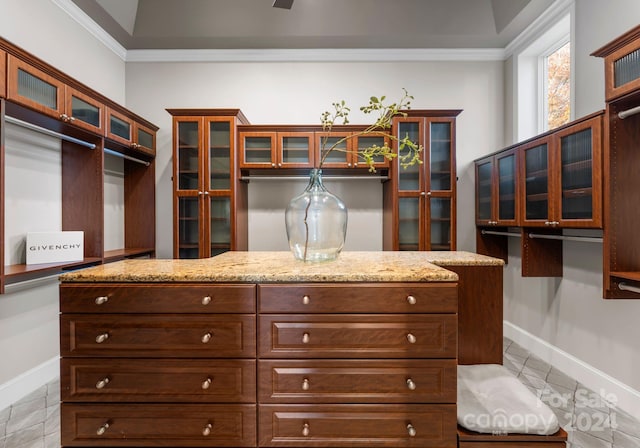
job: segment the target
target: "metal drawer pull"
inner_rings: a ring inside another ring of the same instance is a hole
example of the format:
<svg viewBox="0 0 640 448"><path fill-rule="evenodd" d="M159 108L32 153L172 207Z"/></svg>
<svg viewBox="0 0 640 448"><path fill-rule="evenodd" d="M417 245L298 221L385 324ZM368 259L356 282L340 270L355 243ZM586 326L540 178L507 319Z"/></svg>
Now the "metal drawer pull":
<svg viewBox="0 0 640 448"><path fill-rule="evenodd" d="M412 344L416 343L416 338L413 334L409 333L408 333L406 337L407 337L408 342Z"/></svg>
<svg viewBox="0 0 640 448"><path fill-rule="evenodd" d="M304 423L303 425L302 434L304 437L308 437L310 434L310 426L308 423Z"/></svg>
<svg viewBox="0 0 640 448"><path fill-rule="evenodd" d="M411 437L415 437L416 435L416 430L412 424L410 423L408 423L407 426L408 435Z"/></svg>
<svg viewBox="0 0 640 448"><path fill-rule="evenodd" d="M204 305L208 305L211 301L213 299L209 296L206 296L204 297L203 297L201 302L203 306Z"/></svg>
<svg viewBox="0 0 640 448"><path fill-rule="evenodd" d="M97 429L96 433L98 436L102 436L110 426L108 422L105 423Z"/></svg>
<svg viewBox="0 0 640 448"><path fill-rule="evenodd" d="M408 389L413 390L417 389L416 388L416 385L414 381L410 378L406 380L406 382Z"/></svg>
<svg viewBox="0 0 640 448"><path fill-rule="evenodd" d="M302 339L302 341L304 344L308 344L310 341L310 337L309 333L304 333Z"/></svg>
<svg viewBox="0 0 640 448"><path fill-rule="evenodd" d="M409 305L415 305L417 302L416 298L414 296L410 295L408 295L406 299Z"/></svg>
<svg viewBox="0 0 640 448"><path fill-rule="evenodd" d="M109 334L108 333L104 333L97 336L96 335L95 342L99 344L104 342L109 338Z"/></svg>
<svg viewBox="0 0 640 448"><path fill-rule="evenodd" d="M209 332L202 336L201 341L203 343L207 343L211 340L212 336L213 335Z"/></svg>
<svg viewBox="0 0 640 448"><path fill-rule="evenodd" d="M110 381L111 380L107 377L103 378L105 379L99 380L96 384L96 389L103 389Z"/></svg>
<svg viewBox="0 0 640 448"><path fill-rule="evenodd" d="M302 390L306 390L305 391L310 389L310 383L308 379L306 378L304 378L302 384Z"/></svg>
<svg viewBox="0 0 640 448"><path fill-rule="evenodd" d="M304 295L302 299L302 303L305 305L308 305L310 302L310 297L308 295Z"/></svg>
<svg viewBox="0 0 640 448"><path fill-rule="evenodd" d="M202 384L201 386L203 390L209 389L210 385L212 384L212 380L211 378L207 378Z"/></svg>
<svg viewBox="0 0 640 448"><path fill-rule="evenodd" d="M100 296L95 299L95 304L97 305L101 305L109 301L107 296Z"/></svg>
<svg viewBox="0 0 640 448"><path fill-rule="evenodd" d="M209 436L211 433L212 425L213 424L209 423L203 428L202 433L203 436Z"/></svg>

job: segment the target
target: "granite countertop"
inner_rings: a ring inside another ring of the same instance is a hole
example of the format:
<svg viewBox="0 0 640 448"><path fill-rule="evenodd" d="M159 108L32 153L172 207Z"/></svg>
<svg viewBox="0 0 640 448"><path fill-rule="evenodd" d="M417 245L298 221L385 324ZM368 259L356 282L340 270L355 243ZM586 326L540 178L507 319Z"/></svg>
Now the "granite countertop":
<svg viewBox="0 0 640 448"><path fill-rule="evenodd" d="M457 265L503 265L502 260L467 252L394 252L390 251L358 252L342 252L334 262L306 263L295 259L289 251L271 252L253 251L249 252L231 251L212 258L187 260L165 259L133 259L110 263L63 274L59 279L64 282L234 282L257 283L312 282L420 282L457 281L459 276L443 267Z"/></svg>

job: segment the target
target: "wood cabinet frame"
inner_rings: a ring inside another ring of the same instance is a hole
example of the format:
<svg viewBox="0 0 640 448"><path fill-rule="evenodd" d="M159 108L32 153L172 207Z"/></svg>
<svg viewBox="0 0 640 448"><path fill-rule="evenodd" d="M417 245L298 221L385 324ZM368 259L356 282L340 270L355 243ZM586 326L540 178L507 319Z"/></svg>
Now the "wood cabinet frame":
<svg viewBox="0 0 640 448"><path fill-rule="evenodd" d="M7 61L7 99L23 104L37 111L59 119L64 112L65 108L65 86L62 81L44 72L36 67L17 57L9 53ZM18 90L18 75L19 71L23 71L55 87L56 91L56 104L55 108L51 108L44 105L20 94Z"/></svg>
<svg viewBox="0 0 640 448"><path fill-rule="evenodd" d="M0 98L5 98L7 93L6 90L6 65L7 55L4 50L0 49Z"/></svg>

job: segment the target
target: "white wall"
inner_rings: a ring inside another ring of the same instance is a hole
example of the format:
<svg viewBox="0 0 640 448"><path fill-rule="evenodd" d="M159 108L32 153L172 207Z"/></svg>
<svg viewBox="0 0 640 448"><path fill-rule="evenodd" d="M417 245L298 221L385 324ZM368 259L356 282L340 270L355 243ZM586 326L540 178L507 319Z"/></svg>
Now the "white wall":
<svg viewBox="0 0 640 448"><path fill-rule="evenodd" d="M640 377L637 373L640 369L640 353L638 349L640 330L637 320L640 315L640 301L602 300L602 247L594 244L563 242L564 274L562 278L521 278L520 273L521 263L519 241L511 241L509 262L505 270L505 320L516 328L508 327L533 348L541 345L519 330L529 333L554 347L573 356L589 366L582 368L562 354L560 361L585 384L595 390L602 388L620 395L621 407L640 416ZM606 2L586 0L577 0L575 6L574 36L572 36L572 49L575 59L575 117L580 117L604 108L604 67L601 59L590 56L593 51L640 23L640 4L635 0L610 0ZM636 390L626 390L626 385ZM511 91L505 94L511 98Z"/></svg>
<svg viewBox="0 0 640 448"><path fill-rule="evenodd" d="M0 0L0 36L36 56L117 102L125 104L125 62L101 43L56 4L70 2L70 0ZM30 287L8 286L5 294L0 296L0 410L58 375L59 339L57 280L51 279L38 282ZM60 189L59 154L55 154L56 143L38 136L24 136L11 139L28 141L16 144L27 154L8 149L6 202L9 206L5 213L6 237L10 242L4 244L11 262L22 255L18 247L21 232L28 228L35 230L42 222L54 227L61 226L60 210L50 210L36 217L27 210L30 204L42 208L60 203ZM26 188L12 188L13 183L25 181L23 176L33 176L38 165L57 166L59 171L50 170L47 175L34 174L38 180L25 182L38 188L37 194L26 197ZM26 155L30 166L20 163L23 173L16 173L10 165ZM48 149L33 147L37 143L52 148ZM10 129L8 133L21 133Z"/></svg>
<svg viewBox="0 0 640 448"><path fill-rule="evenodd" d="M414 62L396 63L346 62L324 63L301 62L289 63L249 62L243 63L127 63L127 97L128 105L159 126L156 166L157 178L157 248L159 257L172 257L171 117L164 108L240 108L253 124L319 124L320 113L330 108L332 101L343 99L352 107L351 123L367 123L366 117L359 112L359 106L366 104L371 95L386 95L391 99L398 99L404 86L415 98L412 108L463 109L457 120L459 248L471 250L474 246L473 219L473 172L469 162L499 146L503 131L503 78L502 62ZM304 188L305 182L283 181L269 184L261 181L250 183L249 249L287 249L284 226L284 208L288 200ZM344 181L337 185L328 186L347 203L350 211L346 249L373 250L381 248L381 185L374 181Z"/></svg>

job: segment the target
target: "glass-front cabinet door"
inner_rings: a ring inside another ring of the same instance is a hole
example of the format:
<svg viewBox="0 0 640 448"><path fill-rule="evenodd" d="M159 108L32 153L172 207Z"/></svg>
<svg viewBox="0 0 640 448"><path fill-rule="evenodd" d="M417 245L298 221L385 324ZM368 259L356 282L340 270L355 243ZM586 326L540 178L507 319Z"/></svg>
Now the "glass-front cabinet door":
<svg viewBox="0 0 640 448"><path fill-rule="evenodd" d="M395 166L395 172L397 175L397 190L400 192L423 192L425 187L424 175L424 164L416 164L403 168L396 161ZM424 119L397 119L397 129L396 136L400 141L406 137L411 141L415 143L424 145ZM402 152L395 144L400 157L406 153ZM424 152L422 158L424 162Z"/></svg>
<svg viewBox="0 0 640 448"><path fill-rule="evenodd" d="M276 168L277 164L276 145L276 132L262 132L258 131L254 132L250 131L246 132L242 131L239 136L240 168Z"/></svg>
<svg viewBox="0 0 640 448"><path fill-rule="evenodd" d="M64 84L60 81L52 77L10 54L9 53L7 61L7 98L15 101L45 114L58 118L64 113Z"/></svg>
<svg viewBox="0 0 640 448"><path fill-rule="evenodd" d="M424 234L422 214L423 216L423 207L422 205L423 199L419 197L400 197L398 200L398 250L407 251L417 251L422 249L424 237L420 236Z"/></svg>
<svg viewBox="0 0 640 448"><path fill-rule="evenodd" d="M476 225L494 225L493 184L494 177L493 173L494 157L489 158L476 162L475 168L476 172Z"/></svg>
<svg viewBox="0 0 640 448"><path fill-rule="evenodd" d="M278 168L288 167L291 168L309 168L313 167L314 159L314 132L278 132L277 134L277 164Z"/></svg>
<svg viewBox="0 0 640 448"><path fill-rule="evenodd" d="M104 106L99 102L86 95L68 86L66 88L66 114L63 115L63 120L85 129L101 134L103 134L103 128Z"/></svg>
<svg viewBox="0 0 640 448"><path fill-rule="evenodd" d="M444 121L433 121L436 119L429 119L429 184L426 189L429 191L452 191L452 175L455 171L453 167L454 158L452 152L452 123L450 120Z"/></svg>
<svg viewBox="0 0 640 448"><path fill-rule="evenodd" d="M496 214L494 218L496 225L507 226L518 226L518 215L517 184L516 180L517 168L517 151L512 150L496 155L495 158L496 174L495 191L496 198L495 200Z"/></svg>
<svg viewBox="0 0 640 448"><path fill-rule="evenodd" d="M454 243L452 231L453 222L452 207L452 199L448 197L430 197L428 201L429 205L429 214L427 234L429 238L427 244L428 250L437 251L447 251L451 250Z"/></svg>
<svg viewBox="0 0 640 448"><path fill-rule="evenodd" d="M204 211L203 215L207 217L203 231L203 235L206 239L204 244L202 257L210 257L231 250L232 232L232 220L231 205L232 171L234 155L233 139L231 135L231 121L223 118L208 118L205 122L208 145L208 161L204 176L205 183L204 190Z"/></svg>
<svg viewBox="0 0 640 448"><path fill-rule="evenodd" d="M602 207L601 176L597 173L601 173L601 116L592 119L577 124L561 131L555 136L557 149L556 159L559 167L557 185L558 196L556 209L559 211L556 219L562 226L573 227L602 227Z"/></svg>
<svg viewBox="0 0 640 448"><path fill-rule="evenodd" d="M351 167L351 160L350 151L352 151L352 139L348 139L349 133L341 132L315 132L315 138L317 150L316 156L319 162L323 160L322 168L347 168Z"/></svg>
<svg viewBox="0 0 640 448"><path fill-rule="evenodd" d="M550 217L550 184L549 180L550 164L549 149L550 144L548 139L542 139L531 142L521 148L523 160L522 167L522 174L521 178L524 184L523 193L524 198L523 202L523 216L522 223L526 225L537 225L554 226L555 224Z"/></svg>

